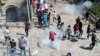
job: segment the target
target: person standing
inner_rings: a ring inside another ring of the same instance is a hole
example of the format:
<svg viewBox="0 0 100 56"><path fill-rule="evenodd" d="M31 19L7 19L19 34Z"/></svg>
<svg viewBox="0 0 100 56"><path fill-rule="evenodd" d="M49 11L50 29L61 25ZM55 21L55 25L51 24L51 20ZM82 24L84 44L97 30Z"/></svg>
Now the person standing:
<svg viewBox="0 0 100 56"><path fill-rule="evenodd" d="M74 33L75 37L79 37L79 25L80 24L76 23L73 28L74 28Z"/></svg>
<svg viewBox="0 0 100 56"><path fill-rule="evenodd" d="M91 31L90 27L90 23L87 28L87 36L88 40L90 36L90 29Z"/></svg>
<svg viewBox="0 0 100 56"><path fill-rule="evenodd" d="M50 11L53 12L53 6L54 5L50 4Z"/></svg>
<svg viewBox="0 0 100 56"><path fill-rule="evenodd" d="M65 31L65 38L67 35L69 40L71 36L71 34L72 32L70 27L72 26L68 25L68 27Z"/></svg>
<svg viewBox="0 0 100 56"><path fill-rule="evenodd" d="M94 33L92 33L91 42L93 43L90 44L90 48L93 49L95 45L96 41L96 34Z"/></svg>
<svg viewBox="0 0 100 56"><path fill-rule="evenodd" d="M61 20L61 16L59 15L57 15L57 19L58 23L57 22L57 27L60 28Z"/></svg>
<svg viewBox="0 0 100 56"><path fill-rule="evenodd" d="M47 13L44 13L43 18L42 16L44 24L44 28L48 26L48 17Z"/></svg>
<svg viewBox="0 0 100 56"><path fill-rule="evenodd" d="M11 53L10 51L11 56L16 56L16 43L14 39L13 38L11 42L10 40L11 51Z"/></svg>
<svg viewBox="0 0 100 56"><path fill-rule="evenodd" d="M40 10L37 16L38 18L38 23L41 28L42 26L42 15L43 15L41 10Z"/></svg>
<svg viewBox="0 0 100 56"><path fill-rule="evenodd" d="M5 42L6 45L6 42L11 40L10 35L9 27L5 27L7 28L4 30Z"/></svg>
<svg viewBox="0 0 100 56"><path fill-rule="evenodd" d="M21 55L25 56L26 56L26 49L27 43L26 39L22 36L23 37L19 38L19 47L21 51ZM24 55L23 54L24 52Z"/></svg>
<svg viewBox="0 0 100 56"><path fill-rule="evenodd" d="M48 10L48 4L47 6L46 1L44 1L44 6L47 13Z"/></svg>
<svg viewBox="0 0 100 56"><path fill-rule="evenodd" d="M50 19L51 13L49 11L48 16L48 27L50 24Z"/></svg>
<svg viewBox="0 0 100 56"><path fill-rule="evenodd" d="M30 24L27 20L25 23L25 32L27 37L28 37L29 27L30 29Z"/></svg>
<svg viewBox="0 0 100 56"><path fill-rule="evenodd" d="M96 30L100 30L100 18L95 24Z"/></svg>
<svg viewBox="0 0 100 56"><path fill-rule="evenodd" d="M79 30L80 34L78 35L82 36L83 32L83 28L82 30L83 25L81 21L79 23Z"/></svg>
<svg viewBox="0 0 100 56"><path fill-rule="evenodd" d="M36 10L36 6L37 2L36 0L32 0L32 2L33 12L37 11Z"/></svg>
<svg viewBox="0 0 100 56"><path fill-rule="evenodd" d="M57 17L57 15L55 11L53 13L53 21L54 23Z"/></svg>
<svg viewBox="0 0 100 56"><path fill-rule="evenodd" d="M56 33L52 31L50 31L49 34L49 38L52 42L53 40L54 42L55 38Z"/></svg>
<svg viewBox="0 0 100 56"><path fill-rule="evenodd" d="M61 39L64 40L63 38L65 37L65 26L63 21L59 26L59 28L58 29L62 32L60 36L60 37L64 37Z"/></svg>

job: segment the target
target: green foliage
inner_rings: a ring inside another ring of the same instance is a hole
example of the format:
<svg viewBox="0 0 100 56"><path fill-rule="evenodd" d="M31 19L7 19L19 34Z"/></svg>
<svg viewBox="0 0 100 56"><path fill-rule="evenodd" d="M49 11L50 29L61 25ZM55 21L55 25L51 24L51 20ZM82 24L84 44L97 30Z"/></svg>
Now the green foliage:
<svg viewBox="0 0 100 56"><path fill-rule="evenodd" d="M90 10L96 14L96 16L100 17L100 3L94 3L94 4Z"/></svg>

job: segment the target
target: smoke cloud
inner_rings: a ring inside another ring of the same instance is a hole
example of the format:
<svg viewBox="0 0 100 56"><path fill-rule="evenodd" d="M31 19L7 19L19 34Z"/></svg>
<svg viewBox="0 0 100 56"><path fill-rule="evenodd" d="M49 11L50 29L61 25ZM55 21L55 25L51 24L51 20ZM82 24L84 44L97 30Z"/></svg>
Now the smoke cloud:
<svg viewBox="0 0 100 56"><path fill-rule="evenodd" d="M50 27L52 28L46 29L47 33L45 37L43 37L45 38L41 40L40 46L43 47L49 47L59 50L61 46L61 42L63 41L60 40L62 36L61 33L61 31L54 27ZM49 38L49 32L52 31L56 33L55 38L54 42L53 40L52 42Z"/></svg>
<svg viewBox="0 0 100 56"><path fill-rule="evenodd" d="M93 3L90 1L86 1L86 2L78 4L79 5L73 4L66 4L64 8L64 12L68 14L75 15L82 17L82 16L84 12L84 10L85 12L87 7L88 9L92 7Z"/></svg>

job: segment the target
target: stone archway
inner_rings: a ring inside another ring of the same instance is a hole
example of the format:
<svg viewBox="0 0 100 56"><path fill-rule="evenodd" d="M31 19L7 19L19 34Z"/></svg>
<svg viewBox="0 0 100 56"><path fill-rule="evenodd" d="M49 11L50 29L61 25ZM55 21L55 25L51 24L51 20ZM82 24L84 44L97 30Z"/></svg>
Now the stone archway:
<svg viewBox="0 0 100 56"><path fill-rule="evenodd" d="M18 20L18 10L14 7L9 7L6 11L6 22L17 22Z"/></svg>

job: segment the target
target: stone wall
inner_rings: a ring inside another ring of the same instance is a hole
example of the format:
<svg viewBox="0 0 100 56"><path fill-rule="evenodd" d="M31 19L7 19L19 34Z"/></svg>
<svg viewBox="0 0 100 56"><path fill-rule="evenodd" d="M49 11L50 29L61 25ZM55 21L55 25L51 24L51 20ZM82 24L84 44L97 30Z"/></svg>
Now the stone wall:
<svg viewBox="0 0 100 56"><path fill-rule="evenodd" d="M5 14L6 21L9 22L15 22L19 21L23 20L21 21L25 20L24 21L28 18L27 13L27 5L25 0L11 0L7 1L7 2L2 8L3 14Z"/></svg>

